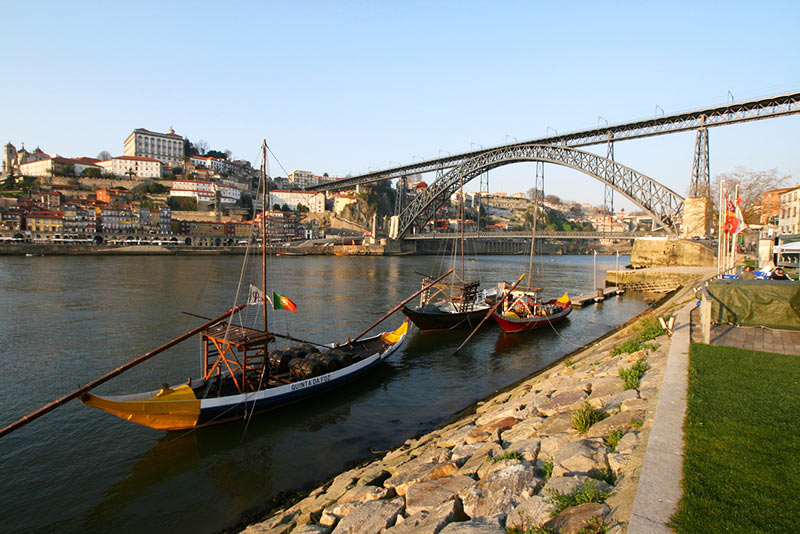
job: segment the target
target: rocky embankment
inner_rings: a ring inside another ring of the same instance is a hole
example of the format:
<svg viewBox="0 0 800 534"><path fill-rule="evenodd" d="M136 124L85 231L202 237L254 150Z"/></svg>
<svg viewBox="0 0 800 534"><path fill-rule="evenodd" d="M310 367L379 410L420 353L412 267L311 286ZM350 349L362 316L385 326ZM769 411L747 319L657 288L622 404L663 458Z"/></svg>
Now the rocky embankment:
<svg viewBox="0 0 800 534"><path fill-rule="evenodd" d="M295 534L380 534L553 533L566 534L604 532L625 533L669 348L669 338L664 334L639 352L612 355L613 348L634 335L638 325L632 325L540 374L478 405L475 412L445 427L407 442L376 460L343 473L290 506L273 512L265 521L250 525L244 533ZM635 367L646 370L634 389L627 389L619 371Z"/></svg>

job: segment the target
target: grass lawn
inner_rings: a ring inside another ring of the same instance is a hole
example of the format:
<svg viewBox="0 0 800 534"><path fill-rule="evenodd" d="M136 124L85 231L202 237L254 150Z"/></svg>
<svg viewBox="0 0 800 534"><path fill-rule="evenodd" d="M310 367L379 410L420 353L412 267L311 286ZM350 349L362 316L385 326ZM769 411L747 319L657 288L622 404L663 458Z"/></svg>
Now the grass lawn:
<svg viewBox="0 0 800 534"><path fill-rule="evenodd" d="M684 493L671 525L679 534L722 533L787 533L800 531L800 357L697 344L692 344L690 352L688 409L685 424Z"/></svg>

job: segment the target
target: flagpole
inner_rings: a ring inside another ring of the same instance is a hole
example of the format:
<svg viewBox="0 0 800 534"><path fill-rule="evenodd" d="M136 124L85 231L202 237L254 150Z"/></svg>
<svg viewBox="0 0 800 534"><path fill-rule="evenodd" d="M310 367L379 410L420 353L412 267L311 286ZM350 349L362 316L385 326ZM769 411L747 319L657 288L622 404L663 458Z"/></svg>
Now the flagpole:
<svg viewBox="0 0 800 534"><path fill-rule="evenodd" d="M720 179L720 184L718 208L718 250L717 252L718 274L722 272L724 263L724 252L725 248L724 243L725 235L723 225L723 213L726 208L724 202L724 187L725 181Z"/></svg>

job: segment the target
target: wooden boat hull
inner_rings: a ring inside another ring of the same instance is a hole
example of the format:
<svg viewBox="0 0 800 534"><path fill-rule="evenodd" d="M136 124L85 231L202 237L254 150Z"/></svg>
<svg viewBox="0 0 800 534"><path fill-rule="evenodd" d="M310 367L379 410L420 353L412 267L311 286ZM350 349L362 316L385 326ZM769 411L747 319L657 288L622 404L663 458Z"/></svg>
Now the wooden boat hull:
<svg viewBox="0 0 800 534"><path fill-rule="evenodd" d="M80 398L81 402L126 420L160 430L171 431L191 429L244 418L251 414L266 411L316 395L342 385L361 376L377 366L401 346L408 332L407 320L396 330L365 339L364 343L381 338L386 346L385 350L376 352L359 361L341 369L315 377L257 391L219 397L198 399L194 392L204 384L201 379L192 383L134 395L102 397L87 393Z"/></svg>
<svg viewBox="0 0 800 534"><path fill-rule="evenodd" d="M506 333L510 333L523 332L539 328L548 327L556 324L564 320L572 311L571 303L568 307L554 314L544 316L517 318L502 315L496 311L492 316L495 320Z"/></svg>
<svg viewBox="0 0 800 534"><path fill-rule="evenodd" d="M461 312L449 313L440 311L436 312L429 312L418 309L412 309L404 306L401 311L423 332L431 332L447 330L464 327L475 328L486 315L489 308L483 308L469 312Z"/></svg>

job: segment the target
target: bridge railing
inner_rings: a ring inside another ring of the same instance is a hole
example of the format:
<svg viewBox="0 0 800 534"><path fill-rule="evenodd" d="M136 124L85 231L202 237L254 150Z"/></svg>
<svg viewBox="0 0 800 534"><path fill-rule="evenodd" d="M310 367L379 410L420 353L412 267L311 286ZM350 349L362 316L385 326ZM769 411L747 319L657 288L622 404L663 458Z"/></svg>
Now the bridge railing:
<svg viewBox="0 0 800 534"><path fill-rule="evenodd" d="M536 239L560 238L565 239L632 239L644 237L660 237L665 235L643 232L618 232L578 231L574 232L560 231L542 231L536 233ZM530 232L514 231L492 232L487 231L483 232L464 232L464 239L528 239L532 236ZM403 239L414 240L439 239L461 239L461 232L434 232L406 235Z"/></svg>

